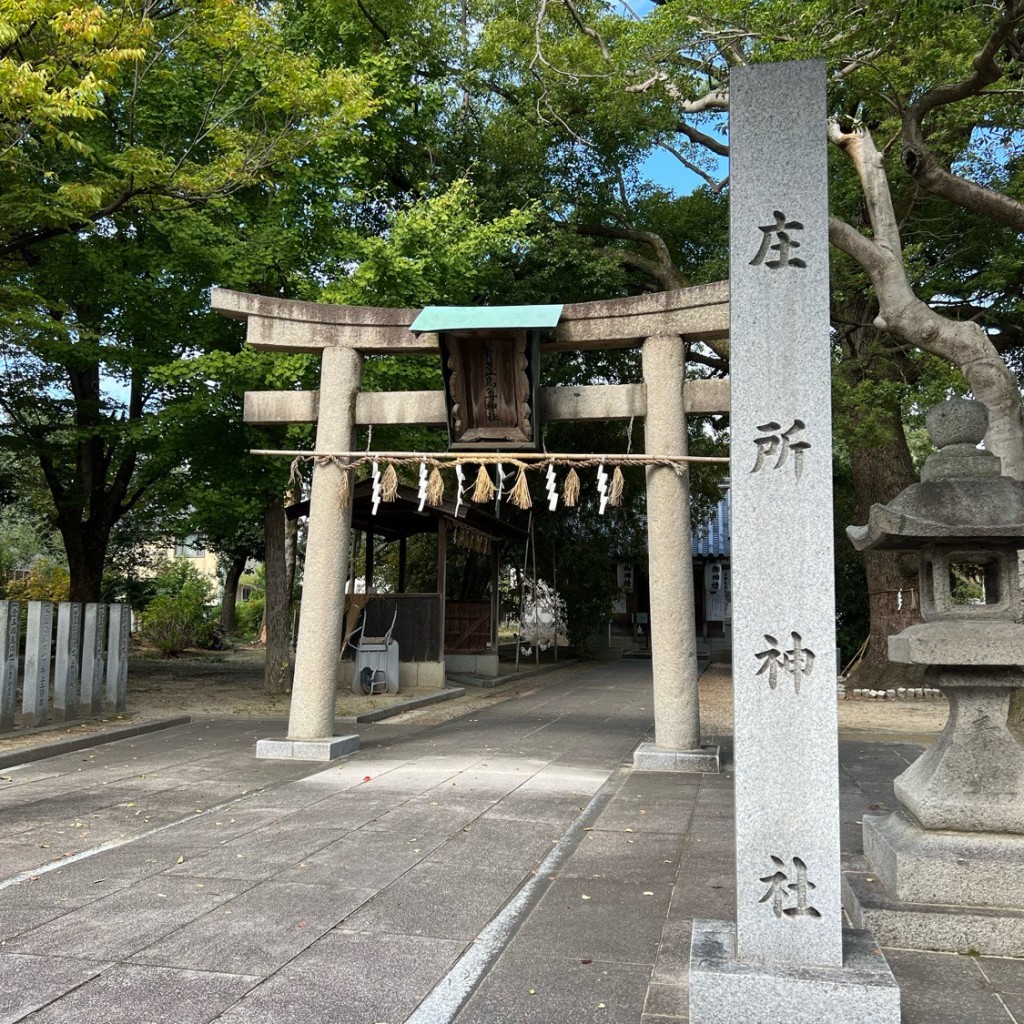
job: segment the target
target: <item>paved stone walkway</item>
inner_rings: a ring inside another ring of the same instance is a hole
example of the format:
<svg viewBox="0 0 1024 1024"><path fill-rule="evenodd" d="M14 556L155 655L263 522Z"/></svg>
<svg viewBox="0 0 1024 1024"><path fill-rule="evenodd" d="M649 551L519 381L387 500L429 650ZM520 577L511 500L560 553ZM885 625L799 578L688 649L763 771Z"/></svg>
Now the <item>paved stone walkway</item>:
<svg viewBox="0 0 1024 1024"><path fill-rule="evenodd" d="M650 663L618 662L563 670L559 682L434 726L415 716L361 728L364 750L332 766L255 761L254 738L280 730L280 724L235 719L202 722L0 771L0 1024L202 1024L401 1024L666 1024L685 1020L690 919L734 916L732 776L672 776L632 771L629 755L651 726ZM902 988L905 1024L1024 1024L1024 961L887 950ZM893 805L891 779L921 748L860 742L842 744L843 844L847 854L859 852L861 814Z"/></svg>

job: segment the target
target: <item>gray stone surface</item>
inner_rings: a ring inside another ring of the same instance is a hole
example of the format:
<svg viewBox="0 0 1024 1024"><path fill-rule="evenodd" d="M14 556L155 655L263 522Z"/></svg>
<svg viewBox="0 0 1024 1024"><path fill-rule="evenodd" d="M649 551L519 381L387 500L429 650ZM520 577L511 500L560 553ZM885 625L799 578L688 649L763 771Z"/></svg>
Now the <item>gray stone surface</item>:
<svg viewBox="0 0 1024 1024"><path fill-rule="evenodd" d="M639 745L634 753L633 765L637 770L694 773L716 773L720 771L720 747L716 744L705 744L694 750L667 750L651 742L646 742Z"/></svg>
<svg viewBox="0 0 1024 1024"><path fill-rule="evenodd" d="M564 957L654 965L671 891L666 885L639 879L627 879L624 875L617 878L559 877L551 886L544 898L527 919L509 948L516 955Z"/></svg>
<svg viewBox="0 0 1024 1024"><path fill-rule="evenodd" d="M1011 1018L1007 1013L1000 996L987 985L984 975L984 964L993 961L980 961L976 958L931 955L905 950L888 950L886 955L901 988L905 1020L926 1022L930 1024L1005 1024L1020 1017ZM1022 975L1020 961L1014 964L1018 977Z"/></svg>
<svg viewBox="0 0 1024 1024"><path fill-rule="evenodd" d="M226 904L195 920L135 955L132 962L261 977L268 976L291 960L375 894L373 890L290 883L267 882L259 885Z"/></svg>
<svg viewBox="0 0 1024 1024"><path fill-rule="evenodd" d="M1009 907L1024 910L1024 835L927 831L903 812L884 816L865 816L863 820L864 853L875 875L897 899L908 902L983 907Z"/></svg>
<svg viewBox="0 0 1024 1024"><path fill-rule="evenodd" d="M131 610L128 604L116 603L109 606L109 633L106 668L106 707L108 711L118 712L126 710L128 661L131 621Z"/></svg>
<svg viewBox="0 0 1024 1024"><path fill-rule="evenodd" d="M18 602L5 600L0 602L0 732L8 731L14 728L15 722L16 690L18 679L21 612Z"/></svg>
<svg viewBox="0 0 1024 1024"><path fill-rule="evenodd" d="M730 474L733 497L732 548L733 594L733 661L737 824L737 902L739 957L769 965L840 966L842 958L836 716L833 530L825 510L832 508L832 464L829 332L829 269L824 66L820 61L735 68L730 82L730 230L732 457Z"/></svg>
<svg viewBox="0 0 1024 1024"><path fill-rule="evenodd" d="M903 806L926 828L957 831L1024 834L1024 751L1019 734L1007 725L1012 686L1005 685L1009 679L1024 679L1024 668L975 670L932 667L927 671L926 678L939 684L949 703L949 718L939 738L894 783L895 794ZM977 673L991 685L977 685L973 679L963 686L965 676Z"/></svg>
<svg viewBox="0 0 1024 1024"><path fill-rule="evenodd" d="M695 632L686 625L694 621L693 567L690 552L689 475L668 466L651 466L646 469L646 489L651 615L651 649L654 691L655 739L660 748L690 752L700 746L698 675ZM647 337L642 348L643 373L647 396L647 412L644 429L647 455L684 455L688 452L684 392L686 350L677 333ZM683 763L672 770L709 771L698 763Z"/></svg>
<svg viewBox="0 0 1024 1024"><path fill-rule="evenodd" d="M14 954L12 943L50 933L77 950L108 943L112 959L137 958L131 983L95 991L89 1005L55 1002L70 1022L145 1021L151 1008L174 1010L174 978L180 973L181 1019L191 1021L195 975L213 975L208 1020L221 1013L218 960L237 954L270 965L275 926L294 922L301 891L331 892L298 932L325 927L349 889L392 891L412 870L444 873L434 909L450 917L447 905L480 886L488 894L472 912L493 922L506 904L507 890L487 879L514 870L535 883L537 895L497 937L495 956L455 1022L508 1018L570 1024L574 1019L659 1024L685 1020L691 917L728 917L734 910L733 784L728 739L723 739L723 774L687 776L639 772L621 765L623 733L632 733L625 757L649 728L650 665L614 663L576 667L549 685L446 722L389 722L367 727L362 751L334 765L253 759L255 738L273 732L268 722L211 719L0 772L0 858L58 866L17 884L0 877L0 936L9 941L1 956L59 964L61 955ZM478 949L481 939L433 939L383 932L354 933L346 919L253 988L220 1017L231 1024L403 1021L432 990L449 991L459 976L445 977L459 955ZM895 969L906 993L903 1024L987 1022L991 1005L1024 1000L1024 960L923 953L919 969ZM911 744L842 741L840 745L847 856L859 855L860 821L873 804L894 805L891 779L921 752ZM420 794L438 805L508 791L479 818L447 834L368 831L365 823ZM554 871L533 875L551 843L599 792L579 844ZM428 890L417 886L389 904L392 923L413 926L430 912ZM234 881L190 875L208 853L258 876ZM255 792L210 813L195 813L218 802L209 791L222 779L245 779ZM148 956L183 960L208 948L209 970L140 964ZM129 842L70 863L64 854L92 848L99 837ZM17 994L37 992L33 972L8 972ZM288 866L313 840L333 832L342 836ZM39 1006L69 991L47 979ZM520 753L550 732L549 754ZM286 930L278 937L289 949L307 939ZM537 944L535 956L515 946L520 938ZM80 959L89 972L108 963ZM210 891L230 898L211 903ZM958 1016L939 1014L946 1003Z"/></svg>
<svg viewBox="0 0 1024 1024"><path fill-rule="evenodd" d="M345 927L357 931L378 934L402 934L469 941L475 937L526 878L527 872L522 869L507 870L499 866L467 866L434 862L418 864L350 916Z"/></svg>
<svg viewBox="0 0 1024 1024"><path fill-rule="evenodd" d="M731 922L694 920L689 985L689 1019L696 1024L818 1024L826 1020L835 1024L900 1024L900 992L889 966L871 936L865 932L847 931L843 933L843 964L833 968L812 968L744 961L736 959L736 931Z"/></svg>
<svg viewBox="0 0 1024 1024"><path fill-rule="evenodd" d="M106 646L107 605L97 603L86 603L84 611L81 668L80 708L83 715L97 716L103 712L103 688Z"/></svg>
<svg viewBox="0 0 1024 1024"><path fill-rule="evenodd" d="M22 710L22 723L29 726L41 726L46 723L49 700L49 692L53 627L53 604L48 601L29 601L26 628Z"/></svg>
<svg viewBox="0 0 1024 1024"><path fill-rule="evenodd" d="M968 445L973 448L984 440L989 421L988 408L981 402L955 397L940 403L928 410L925 417L925 425L931 439L937 448L941 449L951 445Z"/></svg>
<svg viewBox="0 0 1024 1024"><path fill-rule="evenodd" d="M0 1024L13 1024L24 1019L31 1012L81 985L104 969L105 965L87 963L77 960L4 953L0 955Z"/></svg>
<svg viewBox="0 0 1024 1024"><path fill-rule="evenodd" d="M54 672L54 703L53 710L55 721L73 720L79 716L80 704L80 676L82 633L82 604L78 602L59 602L58 613L55 663Z"/></svg>
<svg viewBox="0 0 1024 1024"><path fill-rule="evenodd" d="M346 929L330 932L272 976L219 1018L223 1024L311 1024L315 1022L403 1022L452 964L464 947L464 942L403 935L363 934Z"/></svg>
<svg viewBox="0 0 1024 1024"><path fill-rule="evenodd" d="M890 661L905 664L923 665L1000 667L1018 665L1024 650L1024 627L1016 623L1004 621L957 621L942 620L915 624L888 638L888 655ZM984 685L980 677L973 685Z"/></svg>
<svg viewBox="0 0 1024 1024"><path fill-rule="evenodd" d="M635 1024L640 1021L648 980L647 965L603 962L582 963L580 959L554 956L527 956L508 954L503 956L457 1018L459 1024L612 1024Z"/></svg>
<svg viewBox="0 0 1024 1024"><path fill-rule="evenodd" d="M296 740L281 738L271 738L258 740L256 754L257 758L316 761L331 761L358 750L360 745L359 735L352 734L345 736L334 736L321 739L310 739Z"/></svg>
<svg viewBox="0 0 1024 1024"><path fill-rule="evenodd" d="M345 581L348 575L349 531L351 520L351 503L338 507L343 471L336 463L315 464L312 477L307 545L309 556L303 588L305 611L299 626L287 738L298 741L316 741L333 735L339 653L341 649ZM322 452L351 451L354 437L354 409L362 371L362 357L354 349L337 347L323 349L320 388L321 398L315 449Z"/></svg>
<svg viewBox="0 0 1024 1024"><path fill-rule="evenodd" d="M211 884L199 880L160 877L141 881L14 938L6 947L13 952L23 952L99 961L124 959L236 895L252 884L226 880Z"/></svg>
<svg viewBox="0 0 1024 1024"><path fill-rule="evenodd" d="M258 979L215 973L209 970L196 971L174 970L138 965L116 964L81 987L74 990L28 1018L28 1024L81 1024L101 1021L106 1024L203 1024L216 1019L221 1011L231 1006L257 983Z"/></svg>
<svg viewBox="0 0 1024 1024"><path fill-rule="evenodd" d="M846 871L843 877L844 905L855 927L870 929L881 946L952 952L973 955L980 953L992 956L1024 957L1024 911L1010 908L974 907L902 902L892 897L874 872Z"/></svg>

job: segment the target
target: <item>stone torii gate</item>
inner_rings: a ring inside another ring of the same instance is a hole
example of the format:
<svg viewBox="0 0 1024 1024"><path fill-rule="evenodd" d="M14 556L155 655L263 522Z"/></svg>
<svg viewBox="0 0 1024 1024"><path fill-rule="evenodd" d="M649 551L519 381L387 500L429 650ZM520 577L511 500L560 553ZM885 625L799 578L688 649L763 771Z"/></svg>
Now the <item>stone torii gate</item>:
<svg viewBox="0 0 1024 1024"><path fill-rule="evenodd" d="M312 303L213 289L211 308L247 324L247 343L258 349L321 354L320 391L248 392L245 397L245 422L256 425L317 423L315 453L332 454L352 451L356 426L389 424L443 426L447 421L444 391L372 393L359 390L364 355L439 355L438 335L408 330L420 311ZM726 338L730 326L727 281L668 292L566 306L542 352L641 347L644 384L540 388L539 405L542 421L644 418L647 456L683 456L687 453L686 414L722 413L729 410L729 382L685 379L685 343ZM635 756L636 767L693 772L718 771L718 747L701 746L694 619L688 475L666 465L646 468L652 616L651 643L654 684L655 742L642 745ZM358 747L358 736L334 736L334 711L348 563L351 509L339 503L342 468L327 460L314 464L303 594L287 740L260 740L257 756L327 760Z"/></svg>

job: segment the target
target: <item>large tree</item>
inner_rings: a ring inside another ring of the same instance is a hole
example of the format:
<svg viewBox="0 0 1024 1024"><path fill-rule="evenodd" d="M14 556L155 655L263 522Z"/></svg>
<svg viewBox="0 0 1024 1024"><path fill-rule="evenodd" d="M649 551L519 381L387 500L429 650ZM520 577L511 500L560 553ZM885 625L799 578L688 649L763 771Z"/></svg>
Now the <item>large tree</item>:
<svg viewBox="0 0 1024 1024"><path fill-rule="evenodd" d="M160 417L170 395L153 378L154 368L208 348L238 345L227 327L208 315L206 289L213 282L265 290L281 290L296 266L311 266L304 236L316 223L299 215L309 201L313 163L337 180L354 167L361 120L375 108L368 76L292 46L284 8L203 0L192 4L46 3L19 9L0 24L0 79L12 84L0 106L0 287L4 300L0 317L0 444L36 458L52 495L55 522L66 547L75 600L97 600L110 531L123 516L164 492L170 501L185 457L165 437Z"/></svg>

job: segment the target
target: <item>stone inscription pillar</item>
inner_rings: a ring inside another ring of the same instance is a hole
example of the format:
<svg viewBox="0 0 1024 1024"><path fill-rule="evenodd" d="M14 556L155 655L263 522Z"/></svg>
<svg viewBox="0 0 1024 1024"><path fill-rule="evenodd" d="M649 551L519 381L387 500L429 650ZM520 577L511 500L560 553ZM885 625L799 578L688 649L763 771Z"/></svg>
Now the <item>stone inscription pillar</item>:
<svg viewBox="0 0 1024 1024"><path fill-rule="evenodd" d="M634 766L643 770L718 771L718 747L701 748L696 647L693 574L690 536L689 475L666 466L647 468L646 476L651 620L650 624L655 718L655 742L642 744L634 754ZM647 399L645 426L646 451L647 455L684 455L688 452L684 403L685 347L678 334L647 337L641 350Z"/></svg>
<svg viewBox="0 0 1024 1024"><path fill-rule="evenodd" d="M730 298L731 447L737 922L695 921L691 952L690 1019L695 1024L738 1024L752 1020L844 1024L899 1020L898 988L867 933L848 936L845 951L842 925L835 654L825 75L821 60L735 69L730 80Z"/></svg>
<svg viewBox="0 0 1024 1024"><path fill-rule="evenodd" d="M46 724L50 678L50 658L53 627L53 604L48 601L30 601L28 607L26 638L25 669L22 704L22 723L27 726L40 726Z"/></svg>
<svg viewBox="0 0 1024 1024"><path fill-rule="evenodd" d="M316 465L313 471L300 623L287 739L294 741L327 739L332 738L339 655L343 636L344 592L347 579L351 520L351 504L341 507L339 498L342 470L334 464ZM361 380L362 357L355 349L332 347L323 349L316 451L350 451L354 442L355 399Z"/></svg>
<svg viewBox="0 0 1024 1024"><path fill-rule="evenodd" d="M54 677L54 718L58 721L72 720L79 716L79 675L81 659L82 619L82 604L78 602L61 602L58 607L57 639Z"/></svg>
<svg viewBox="0 0 1024 1024"><path fill-rule="evenodd" d="M0 732L11 731L15 725L15 705L19 658L20 622L20 606L18 602L5 600L0 602Z"/></svg>
<svg viewBox="0 0 1024 1024"><path fill-rule="evenodd" d="M126 710L126 691L131 619L131 610L128 604L119 603L110 605L109 637L106 666L106 710L112 713Z"/></svg>
<svg viewBox="0 0 1024 1024"><path fill-rule="evenodd" d="M104 665L107 613L107 605L98 603L86 603L85 608L82 649L81 688L80 708L83 715L97 716L103 713L103 693Z"/></svg>

